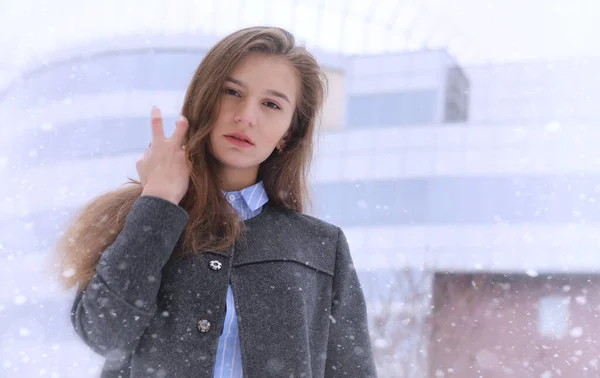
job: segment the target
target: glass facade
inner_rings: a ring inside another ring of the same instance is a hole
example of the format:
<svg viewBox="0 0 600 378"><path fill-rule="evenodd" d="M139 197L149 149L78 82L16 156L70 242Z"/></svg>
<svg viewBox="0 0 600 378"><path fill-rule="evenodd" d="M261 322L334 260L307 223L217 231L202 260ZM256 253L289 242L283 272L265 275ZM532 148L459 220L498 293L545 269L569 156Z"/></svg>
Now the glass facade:
<svg viewBox="0 0 600 378"><path fill-rule="evenodd" d="M452 122L465 121L468 115L470 83L467 76L454 60L443 50L430 50L426 51L378 56L363 56L350 58L348 63L349 87L347 103L347 126L353 128L365 128L381 126L395 126L437 124Z"/></svg>
<svg viewBox="0 0 600 378"><path fill-rule="evenodd" d="M552 295L541 297L538 302L538 309L537 326L539 334L549 339L560 339L566 336L569 328L571 319L570 309L571 297L565 296Z"/></svg>
<svg viewBox="0 0 600 378"><path fill-rule="evenodd" d="M438 92L434 90L414 90L412 91L355 95L349 96L348 107L347 126L353 128L362 128L370 126L396 126L426 124L435 122L435 115L438 98Z"/></svg>
<svg viewBox="0 0 600 378"><path fill-rule="evenodd" d="M21 136L16 140L13 146L14 157L19 167L35 167L58 163L63 161L106 157L144 150L151 138L148 118L135 118L121 117L119 118L94 118L63 124L49 130L38 129L27 135ZM175 123L175 117L169 116L164 116L163 121L166 130Z"/></svg>
<svg viewBox="0 0 600 378"><path fill-rule="evenodd" d="M344 182L313 185L313 214L327 221L342 227L368 227L388 225L473 225L507 223L555 224L568 223L600 222L600 201L596 199L600 186L600 175L567 175L561 176L477 177L444 177L389 181ZM21 238L32 245L47 247L53 243L60 228L73 215L73 209L64 208L30 214L20 219L5 219L0 224L2 230L16 230L29 236ZM32 237L37 241L33 244Z"/></svg>
<svg viewBox="0 0 600 378"><path fill-rule="evenodd" d="M42 106L66 99L74 95L122 91L164 91L168 90L185 91L193 74L204 55L203 51L176 51L147 49L137 51L106 54L57 62L41 68L37 71L32 73L25 79L8 88L6 92L0 96L0 101L7 96L22 102L23 107Z"/></svg>
<svg viewBox="0 0 600 378"><path fill-rule="evenodd" d="M472 177L434 177L384 181L361 181L320 184L314 187L314 212L319 216L340 226L411 225L467 225L509 223L571 223L600 222L600 206L597 193L600 189L600 174L574 175L556 176Z"/></svg>

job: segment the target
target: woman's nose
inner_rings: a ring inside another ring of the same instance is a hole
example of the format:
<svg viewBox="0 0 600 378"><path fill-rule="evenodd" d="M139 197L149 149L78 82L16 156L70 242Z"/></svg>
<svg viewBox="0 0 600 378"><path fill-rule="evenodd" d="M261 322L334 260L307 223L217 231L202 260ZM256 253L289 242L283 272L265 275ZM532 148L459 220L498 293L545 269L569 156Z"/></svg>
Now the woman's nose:
<svg viewBox="0 0 600 378"><path fill-rule="evenodd" d="M235 114L235 122L250 126L255 126L257 123L257 111L256 106L249 101L245 101L240 103L238 108Z"/></svg>

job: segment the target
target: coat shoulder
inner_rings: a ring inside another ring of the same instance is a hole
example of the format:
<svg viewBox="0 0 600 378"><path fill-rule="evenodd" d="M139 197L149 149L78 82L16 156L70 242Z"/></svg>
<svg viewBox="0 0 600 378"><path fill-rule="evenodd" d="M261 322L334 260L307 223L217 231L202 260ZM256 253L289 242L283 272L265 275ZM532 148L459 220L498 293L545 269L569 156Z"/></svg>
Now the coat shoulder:
<svg viewBox="0 0 600 378"><path fill-rule="evenodd" d="M331 238L333 241L337 241L337 239L341 230L338 226L316 217L307 214L285 209L274 209L278 214L278 218L280 218L280 223L288 227L292 227L305 237L311 237L318 236Z"/></svg>
<svg viewBox="0 0 600 378"><path fill-rule="evenodd" d="M330 223L313 216L286 209L269 206L262 214L246 222L247 239L254 247L253 258L257 260L262 253L264 259L282 259L293 260L327 273L333 275L335 270L335 264L341 233L340 228ZM266 240L269 248L263 248ZM258 249L261 253L256 252Z"/></svg>

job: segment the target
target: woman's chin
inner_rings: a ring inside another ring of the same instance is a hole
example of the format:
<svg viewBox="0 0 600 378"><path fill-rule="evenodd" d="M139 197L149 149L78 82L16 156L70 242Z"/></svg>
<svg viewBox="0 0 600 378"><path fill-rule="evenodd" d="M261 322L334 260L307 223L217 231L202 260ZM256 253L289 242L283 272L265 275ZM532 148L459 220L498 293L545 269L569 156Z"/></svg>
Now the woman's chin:
<svg viewBox="0 0 600 378"><path fill-rule="evenodd" d="M222 168L230 170L237 170L241 171L248 170L258 170L259 163L252 162L247 159L244 159L228 157L226 158L218 158L219 163Z"/></svg>

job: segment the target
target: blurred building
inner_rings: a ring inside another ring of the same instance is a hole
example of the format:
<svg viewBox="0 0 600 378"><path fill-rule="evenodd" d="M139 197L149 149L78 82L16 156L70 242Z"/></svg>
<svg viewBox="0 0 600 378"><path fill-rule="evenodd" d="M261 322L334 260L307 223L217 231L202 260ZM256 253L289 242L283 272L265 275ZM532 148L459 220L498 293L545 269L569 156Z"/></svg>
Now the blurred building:
<svg viewBox="0 0 600 378"><path fill-rule="evenodd" d="M594 127L600 108L591 106L600 99L600 83L577 64L558 63L549 71L548 64L462 67L442 50L393 54L349 56L314 51L331 83L322 119L323 133L319 136L312 189L315 215L345 228L372 309L375 344L384 376L411 376L404 359L417 348L426 356L420 373L429 377L538 376L548 373L572 377L595 376L599 322L593 312L600 307L597 291L599 216L600 153L596 146L600 130ZM48 319L48 314L68 313L68 297L44 278L40 265L65 221L87 200L136 176L135 163L150 140L148 116L152 104L162 108L167 132L171 131L188 83L204 53L217 39L180 35L106 40L56 53L23 71L0 95L0 112L8 127L1 128L0 189L0 237L3 256L0 285L19 289L1 292L0 330L4 335L3 352L30 338L22 329L35 329L40 345L64 344L69 319ZM556 92L551 84L554 77L563 84ZM390 325L395 330L379 334L378 328ZM415 333L407 331L413 323L423 324ZM81 347L73 340L72 351Z"/></svg>

